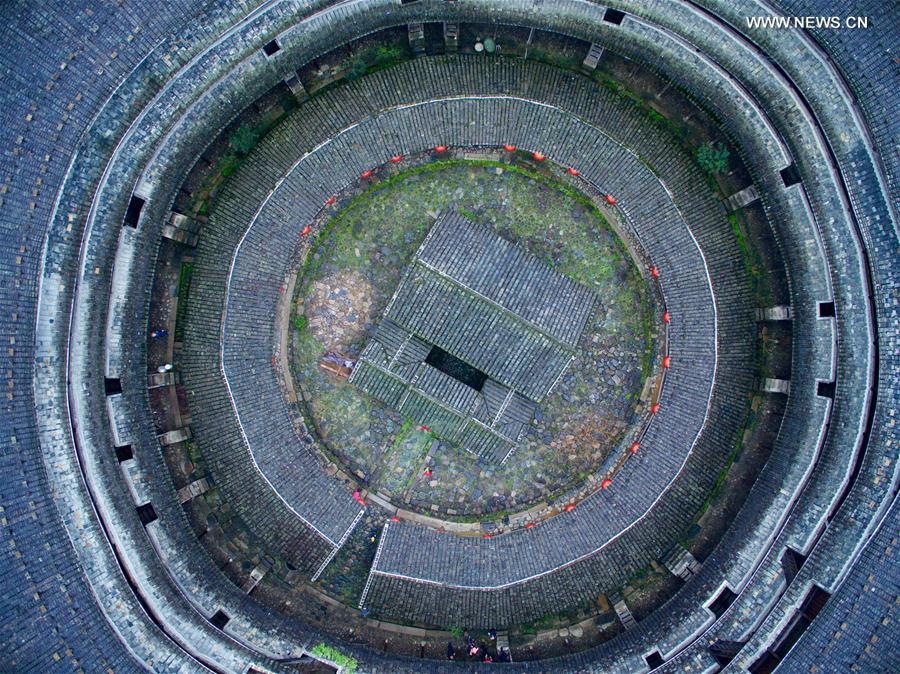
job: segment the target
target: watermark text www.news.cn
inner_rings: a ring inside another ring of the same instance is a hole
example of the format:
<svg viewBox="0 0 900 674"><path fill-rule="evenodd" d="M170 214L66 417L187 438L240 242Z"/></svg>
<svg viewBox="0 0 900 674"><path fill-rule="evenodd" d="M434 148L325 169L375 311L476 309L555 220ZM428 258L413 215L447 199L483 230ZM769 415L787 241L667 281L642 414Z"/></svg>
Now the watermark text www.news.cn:
<svg viewBox="0 0 900 674"><path fill-rule="evenodd" d="M869 27L869 16L848 16L844 17L836 16L750 16L745 18L747 27L753 29L762 28L785 29L791 28L810 29L864 29Z"/></svg>

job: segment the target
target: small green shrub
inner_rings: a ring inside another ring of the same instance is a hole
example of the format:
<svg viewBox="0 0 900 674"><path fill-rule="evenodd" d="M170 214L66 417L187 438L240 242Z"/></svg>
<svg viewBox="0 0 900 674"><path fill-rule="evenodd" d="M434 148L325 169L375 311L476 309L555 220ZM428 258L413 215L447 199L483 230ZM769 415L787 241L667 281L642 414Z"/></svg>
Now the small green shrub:
<svg viewBox="0 0 900 674"><path fill-rule="evenodd" d="M294 325L295 329L302 332L307 328L308 324L308 320L305 315L301 314L294 319Z"/></svg>
<svg viewBox="0 0 900 674"><path fill-rule="evenodd" d="M660 126L667 126L668 120L664 116L654 109L648 106L647 114L651 121Z"/></svg>
<svg viewBox="0 0 900 674"><path fill-rule="evenodd" d="M364 57L362 54L358 54L350 59L346 78L350 80L355 80L365 75L368 69L368 66Z"/></svg>
<svg viewBox="0 0 900 674"><path fill-rule="evenodd" d="M401 48L395 45L388 46L383 45L376 47L370 47L353 55L349 60L346 76L347 80L355 80L365 75L370 71L379 69L402 62L406 56Z"/></svg>
<svg viewBox="0 0 900 674"><path fill-rule="evenodd" d="M223 158L220 164L219 174L223 177L227 177L233 174L241 163L241 159L234 153L230 153Z"/></svg>
<svg viewBox="0 0 900 674"><path fill-rule="evenodd" d="M697 162L703 170L710 174L719 174L724 173L727 169L730 152L722 143L708 143L697 148L695 155Z"/></svg>
<svg viewBox="0 0 900 674"><path fill-rule="evenodd" d="M260 131L255 127L245 124L232 134L229 139L229 146L240 156L246 156L257 143L260 137Z"/></svg>
<svg viewBox="0 0 900 674"><path fill-rule="evenodd" d="M396 46L381 46L374 49L370 59L374 66L381 66L401 60L403 55L400 48Z"/></svg>

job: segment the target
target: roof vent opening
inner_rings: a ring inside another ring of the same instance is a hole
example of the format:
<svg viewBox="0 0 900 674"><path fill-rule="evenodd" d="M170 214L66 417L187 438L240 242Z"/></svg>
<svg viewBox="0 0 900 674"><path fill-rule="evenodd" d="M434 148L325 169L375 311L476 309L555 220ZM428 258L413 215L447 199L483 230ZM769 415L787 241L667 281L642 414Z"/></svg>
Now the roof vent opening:
<svg viewBox="0 0 900 674"><path fill-rule="evenodd" d="M621 25L622 21L625 17L625 13L619 10L607 8L605 12L603 17L603 21L615 25Z"/></svg>
<svg viewBox="0 0 900 674"><path fill-rule="evenodd" d="M229 616L221 610L217 610L214 615L210 618L210 622L217 628L221 630L225 627L230 620Z"/></svg>
<svg viewBox="0 0 900 674"><path fill-rule="evenodd" d="M122 392L121 380L118 378L104 378L104 388L106 396L110 396L115 395L123 393Z"/></svg>
<svg viewBox="0 0 900 674"><path fill-rule="evenodd" d="M481 391L489 376L475 368L437 346L433 346L425 361L429 365L477 391Z"/></svg>
<svg viewBox="0 0 900 674"><path fill-rule="evenodd" d="M713 602L707 606L713 612L717 619L721 617L734 600L737 595L726 586L721 591Z"/></svg>
<svg viewBox="0 0 900 674"><path fill-rule="evenodd" d="M817 381L817 395L821 397L833 399L835 392L835 382L833 381L828 382L824 381Z"/></svg>
<svg viewBox="0 0 900 674"><path fill-rule="evenodd" d="M139 197L132 195L127 208L123 223L126 226L133 228L137 228L142 210L145 204L145 200Z"/></svg>
<svg viewBox="0 0 900 674"><path fill-rule="evenodd" d="M157 515L153 506L150 502L148 502L137 507L136 509L141 522L145 527L158 519Z"/></svg>
<svg viewBox="0 0 900 674"><path fill-rule="evenodd" d="M801 178L799 172L793 163L780 171L781 178L785 187L789 187L801 182Z"/></svg>
<svg viewBox="0 0 900 674"><path fill-rule="evenodd" d="M125 444L127 445L116 446L115 449L116 458L119 463L129 460L133 458L133 453L131 444Z"/></svg>
<svg viewBox="0 0 900 674"><path fill-rule="evenodd" d="M653 670L663 665L664 661L660 654L658 650L655 650L650 653L645 655L644 656L645 661L650 669Z"/></svg>
<svg viewBox="0 0 900 674"><path fill-rule="evenodd" d="M266 57L271 57L282 49L276 38L267 43L263 46L263 50Z"/></svg>
<svg viewBox="0 0 900 674"><path fill-rule="evenodd" d="M835 317L835 305L833 301L826 302L818 302L818 314L820 318L824 318Z"/></svg>

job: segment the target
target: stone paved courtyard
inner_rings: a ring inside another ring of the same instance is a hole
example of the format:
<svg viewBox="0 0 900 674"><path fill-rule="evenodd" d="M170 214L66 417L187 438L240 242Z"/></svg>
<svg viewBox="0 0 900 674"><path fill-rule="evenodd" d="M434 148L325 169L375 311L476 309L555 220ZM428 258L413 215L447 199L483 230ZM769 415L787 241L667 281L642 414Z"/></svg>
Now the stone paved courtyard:
<svg viewBox="0 0 900 674"><path fill-rule="evenodd" d="M638 424L645 411L640 401L642 387L656 352L652 298L622 243L594 206L546 170L482 162L441 161L398 174L352 199L331 219L298 278L294 315L292 369L307 412L328 452L367 485L399 506L450 519L473 521L500 517L582 486L590 487L593 472L630 437L626 432ZM402 419L397 413L319 368L319 360L327 350L356 358L365 343L367 332L378 322L405 269L438 213L451 206L470 218L489 225L501 236L521 244L533 255L596 292L597 302L580 341L578 355L521 440L513 456L502 466L491 465L458 448L437 441L430 433Z"/></svg>

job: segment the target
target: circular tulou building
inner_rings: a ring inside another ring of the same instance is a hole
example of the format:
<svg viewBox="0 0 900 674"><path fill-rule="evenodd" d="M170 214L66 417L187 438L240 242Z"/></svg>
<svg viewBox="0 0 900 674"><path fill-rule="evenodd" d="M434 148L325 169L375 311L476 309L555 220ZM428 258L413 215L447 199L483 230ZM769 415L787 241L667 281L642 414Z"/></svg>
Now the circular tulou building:
<svg viewBox="0 0 900 674"><path fill-rule="evenodd" d="M0 672L436 673L441 672L895 672L900 670L898 448L900 265L900 11L882 0L352 0L10 0L2 5L0 206L3 400L0 406Z"/></svg>

